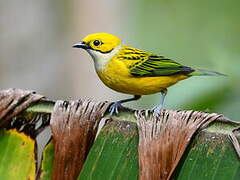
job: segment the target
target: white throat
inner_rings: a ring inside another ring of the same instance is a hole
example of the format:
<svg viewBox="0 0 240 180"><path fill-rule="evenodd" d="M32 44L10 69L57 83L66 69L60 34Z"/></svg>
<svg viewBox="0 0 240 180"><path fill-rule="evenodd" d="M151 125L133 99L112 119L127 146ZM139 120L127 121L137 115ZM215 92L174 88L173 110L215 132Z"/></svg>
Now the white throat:
<svg viewBox="0 0 240 180"><path fill-rule="evenodd" d="M94 61L95 68L97 72L101 72L105 67L108 62L116 55L121 47L121 45L118 45L118 46L114 48L111 52L107 53L102 53L98 51L90 50L92 49L87 50L88 52L92 57Z"/></svg>

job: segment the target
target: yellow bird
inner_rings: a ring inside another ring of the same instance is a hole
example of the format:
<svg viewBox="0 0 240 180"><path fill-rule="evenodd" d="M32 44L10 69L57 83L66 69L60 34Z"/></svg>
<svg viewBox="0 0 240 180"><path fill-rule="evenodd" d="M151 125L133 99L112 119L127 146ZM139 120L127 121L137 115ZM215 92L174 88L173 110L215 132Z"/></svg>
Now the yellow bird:
<svg viewBox="0 0 240 180"><path fill-rule="evenodd" d="M86 50L92 57L94 61L95 69L99 77L105 85L114 90L122 93L135 95L133 98L118 101L112 104L110 108L110 114L118 113L118 109L121 105L123 103L140 99L141 95L147 95L161 92L162 95L160 105L154 108L154 113L159 113L163 105L164 99L167 92L167 88L180 81L181 80L197 75L224 75L218 72L195 69L180 64L170 59L163 56L154 54L146 51L131 47L122 44L121 39L111 34L105 33L96 33L87 36L80 42L73 45L74 48L81 48Z"/></svg>

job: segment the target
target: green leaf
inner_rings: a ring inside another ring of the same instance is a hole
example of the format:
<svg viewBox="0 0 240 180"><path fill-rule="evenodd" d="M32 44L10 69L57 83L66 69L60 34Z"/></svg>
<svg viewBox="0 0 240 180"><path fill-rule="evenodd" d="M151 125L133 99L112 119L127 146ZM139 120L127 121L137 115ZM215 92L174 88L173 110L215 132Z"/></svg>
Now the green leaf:
<svg viewBox="0 0 240 180"><path fill-rule="evenodd" d="M136 124L128 122L119 122L115 121L110 123L106 125L102 131L101 131L88 155L87 159L81 172L79 178L80 179L88 180L89 179L101 180L120 179L127 179L131 180L138 179L138 162L137 158L138 138Z"/></svg>
<svg viewBox="0 0 240 180"><path fill-rule="evenodd" d="M52 175L53 164L54 160L54 147L52 141L47 144L47 145L44 149L43 154L43 158L41 164L40 175L40 179L43 180L50 180Z"/></svg>
<svg viewBox="0 0 240 180"><path fill-rule="evenodd" d="M235 180L239 179L240 175L240 162L237 155L230 142L226 134L220 134L217 132L213 132L203 131L199 133L192 143L189 149L189 152L186 152L185 156L180 163L178 167L179 174L176 179L182 180L191 179L200 180L204 179L204 180L208 179L225 180Z"/></svg>
<svg viewBox="0 0 240 180"><path fill-rule="evenodd" d="M29 106L24 112L25 113L35 113L33 112L38 113L51 113L53 109L55 102L46 100L42 100L37 103L35 103Z"/></svg>
<svg viewBox="0 0 240 180"><path fill-rule="evenodd" d="M7 180L11 180L16 179L23 180L27 179L31 180L35 179L35 160L34 149L35 141L30 138L30 137L25 135L25 134L17 132L16 130L1 130L0 133L0 140L1 138L0 145L0 179Z"/></svg>

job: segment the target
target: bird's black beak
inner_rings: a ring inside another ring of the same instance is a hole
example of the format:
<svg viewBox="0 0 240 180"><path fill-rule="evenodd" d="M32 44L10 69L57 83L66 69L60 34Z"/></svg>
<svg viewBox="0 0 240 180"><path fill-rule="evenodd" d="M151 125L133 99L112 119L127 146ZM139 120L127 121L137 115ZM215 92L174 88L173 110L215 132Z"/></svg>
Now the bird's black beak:
<svg viewBox="0 0 240 180"><path fill-rule="evenodd" d="M76 43L71 47L76 48L88 49L91 47L84 42L78 42L80 43Z"/></svg>

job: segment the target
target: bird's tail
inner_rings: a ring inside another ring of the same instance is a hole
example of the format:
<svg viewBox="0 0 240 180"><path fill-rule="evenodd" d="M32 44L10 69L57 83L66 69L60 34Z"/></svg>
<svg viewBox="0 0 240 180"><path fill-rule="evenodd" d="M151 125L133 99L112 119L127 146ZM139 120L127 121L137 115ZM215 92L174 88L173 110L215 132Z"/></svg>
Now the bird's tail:
<svg viewBox="0 0 240 180"><path fill-rule="evenodd" d="M218 72L205 70L201 69L194 69L196 70L192 72L187 75L194 76L206 76L204 75L213 76L227 76L223 74Z"/></svg>

